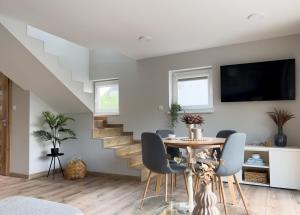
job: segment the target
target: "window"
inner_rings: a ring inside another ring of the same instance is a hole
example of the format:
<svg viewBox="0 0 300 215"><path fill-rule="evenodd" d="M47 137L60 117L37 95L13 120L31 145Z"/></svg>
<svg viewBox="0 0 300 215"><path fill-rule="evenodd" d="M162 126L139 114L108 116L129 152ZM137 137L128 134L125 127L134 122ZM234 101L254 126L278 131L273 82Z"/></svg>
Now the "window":
<svg viewBox="0 0 300 215"><path fill-rule="evenodd" d="M183 109L187 112L213 112L213 103L212 80L212 67L206 67L204 68L198 68L181 70L171 71L169 73L170 99L170 103L177 103L181 105Z"/></svg>
<svg viewBox="0 0 300 215"><path fill-rule="evenodd" d="M118 115L119 113L119 85L118 80L110 80L108 81L101 81L95 82L95 114L98 115Z"/></svg>

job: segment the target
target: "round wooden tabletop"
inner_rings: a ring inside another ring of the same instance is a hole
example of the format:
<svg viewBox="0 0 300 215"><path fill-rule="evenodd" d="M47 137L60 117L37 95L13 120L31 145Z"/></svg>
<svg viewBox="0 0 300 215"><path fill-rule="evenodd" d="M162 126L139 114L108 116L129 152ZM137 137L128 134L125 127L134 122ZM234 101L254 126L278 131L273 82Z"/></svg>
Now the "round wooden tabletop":
<svg viewBox="0 0 300 215"><path fill-rule="evenodd" d="M179 137L175 139L171 139L167 138L163 139L164 143L165 144L170 147L179 148L183 148L190 147L195 149L196 148L214 148L222 146L225 142L226 139L224 138L206 137L204 137L200 140L190 140L187 138L183 137Z"/></svg>

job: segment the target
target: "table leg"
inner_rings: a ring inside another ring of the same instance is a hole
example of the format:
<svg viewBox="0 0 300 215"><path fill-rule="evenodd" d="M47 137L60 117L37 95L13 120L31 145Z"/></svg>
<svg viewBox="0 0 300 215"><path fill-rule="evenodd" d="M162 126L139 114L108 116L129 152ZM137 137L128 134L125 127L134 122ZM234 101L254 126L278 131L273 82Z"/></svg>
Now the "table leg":
<svg viewBox="0 0 300 215"><path fill-rule="evenodd" d="M53 160L53 157L51 157L51 160L48 172L47 177L49 177L50 172Z"/></svg>
<svg viewBox="0 0 300 215"><path fill-rule="evenodd" d="M55 157L53 157L54 161L54 165L53 174L53 179L55 179L55 167L56 169L55 161Z"/></svg>
<svg viewBox="0 0 300 215"><path fill-rule="evenodd" d="M187 147L188 157L188 183L188 194L189 198L188 199L189 211L192 212L194 208L194 199L193 182L193 174L192 170L193 164L193 151L191 147Z"/></svg>
<svg viewBox="0 0 300 215"><path fill-rule="evenodd" d="M62 175L64 178L64 173L62 167L59 157L57 157L58 159L59 164Z"/></svg>

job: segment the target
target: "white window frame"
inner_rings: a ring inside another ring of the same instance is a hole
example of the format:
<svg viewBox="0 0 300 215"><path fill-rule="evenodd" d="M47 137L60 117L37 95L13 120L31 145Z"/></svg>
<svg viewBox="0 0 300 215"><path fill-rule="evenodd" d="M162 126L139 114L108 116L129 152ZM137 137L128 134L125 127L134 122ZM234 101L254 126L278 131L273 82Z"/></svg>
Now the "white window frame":
<svg viewBox="0 0 300 215"><path fill-rule="evenodd" d="M178 103L177 100L177 94L178 90L177 86L178 80L183 79L188 79L206 77L208 78L208 105L183 106L184 112L191 113L209 113L214 112L213 101L213 82L212 71L213 71L211 66L206 66L208 67L201 67L178 70L175 70L169 71L169 105L170 107L172 103Z"/></svg>
<svg viewBox="0 0 300 215"><path fill-rule="evenodd" d="M94 82L94 111L96 116L110 116L119 115L120 113L120 92L119 83L119 79L106 79L104 80L98 80ZM118 111L116 112L96 112L96 99L97 95L96 90L97 85L103 86L108 85L114 85L117 84L118 86L118 100L119 98L118 105Z"/></svg>

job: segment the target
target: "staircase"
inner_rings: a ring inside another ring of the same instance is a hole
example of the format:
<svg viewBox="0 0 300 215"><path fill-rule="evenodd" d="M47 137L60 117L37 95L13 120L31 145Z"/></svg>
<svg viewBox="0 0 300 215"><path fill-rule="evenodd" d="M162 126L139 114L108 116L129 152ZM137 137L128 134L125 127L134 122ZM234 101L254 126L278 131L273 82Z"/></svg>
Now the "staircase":
<svg viewBox="0 0 300 215"><path fill-rule="evenodd" d="M143 164L142 160L141 147L141 140L134 140L133 136L133 132L124 132L123 124L109 124L107 121L107 117L94 117L93 134L93 139L102 139L104 148L110 149L114 149L117 156L124 159L127 159L128 167L140 170L141 181L146 181L149 171Z"/></svg>
<svg viewBox="0 0 300 215"><path fill-rule="evenodd" d="M33 92L43 99L49 104L60 104L64 103L66 105L57 105L57 111L62 113L93 112L93 94L91 84L88 80L89 58L89 50L45 32L39 30L29 26L25 23L0 15L1 44L4 49L3 54L4 58L1 69L4 74L24 89ZM12 64L10 59L15 59L19 64L23 61L23 70ZM54 96L50 95L49 90L43 90L49 86L58 91ZM36 80L29 80L30 77L39 78L40 82L32 83ZM81 68L80 70L72 71L72 68ZM88 76L84 80L80 80L84 76ZM18 54L12 54L13 50ZM85 59L83 62L79 59ZM42 40L42 36L46 38ZM73 58L69 58L72 54ZM31 64L31 68L27 65ZM23 74L27 78L22 77ZM22 54L22 56L16 56Z"/></svg>

